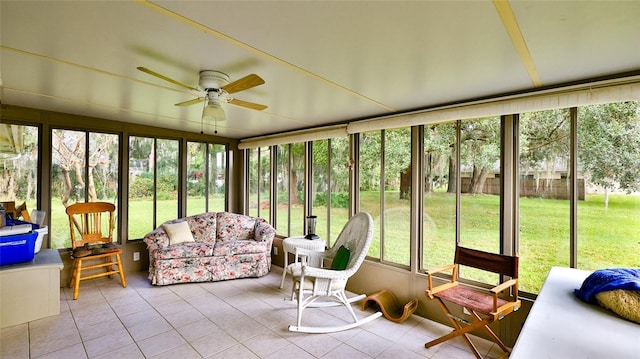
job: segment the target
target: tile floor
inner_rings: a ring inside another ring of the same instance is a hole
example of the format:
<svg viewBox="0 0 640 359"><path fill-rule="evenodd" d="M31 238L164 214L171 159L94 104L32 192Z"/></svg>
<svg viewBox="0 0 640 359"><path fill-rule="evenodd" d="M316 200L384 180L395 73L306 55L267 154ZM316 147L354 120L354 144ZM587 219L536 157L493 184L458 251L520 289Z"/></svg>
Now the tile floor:
<svg viewBox="0 0 640 359"><path fill-rule="evenodd" d="M61 311L58 315L2 329L0 335L0 358L7 359L42 358L115 358L119 359L136 358L275 358L279 359L294 358L403 358L474 358L461 340L450 341L428 349L424 349L424 343L449 331L447 327L415 315L401 324L390 322L382 317L357 328L332 334L309 334L288 332L288 325L295 323L296 310L294 305L284 300L290 293L290 281L280 290L281 268L274 267L270 274L262 278L233 280L224 282L183 284L159 287L151 287L144 272L127 275L128 288L122 288L118 279L103 278L82 283L78 300L72 300L72 292L67 288L61 288ZM338 322L349 316L344 308L308 309L304 312L303 324ZM490 358L498 357L501 351L491 342L474 337L476 345ZM358 314L365 315L357 304L353 306Z"/></svg>

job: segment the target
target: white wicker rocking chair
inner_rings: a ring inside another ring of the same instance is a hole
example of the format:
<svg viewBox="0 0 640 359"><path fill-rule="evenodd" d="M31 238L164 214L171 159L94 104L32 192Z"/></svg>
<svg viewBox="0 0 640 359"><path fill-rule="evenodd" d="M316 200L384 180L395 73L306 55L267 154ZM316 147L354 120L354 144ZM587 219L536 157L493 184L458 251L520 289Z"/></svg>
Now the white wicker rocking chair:
<svg viewBox="0 0 640 359"><path fill-rule="evenodd" d="M300 250L295 253L302 261L293 264L287 269L292 273L293 283L292 296L297 302L297 325L289 325L289 331L311 333L327 333L347 330L372 321L383 314L379 311L361 319L357 317L350 304L366 298L365 293L348 299L345 293L345 289L348 279L356 273L366 256L373 238L373 220L368 213L361 212L352 217L342 230L333 247L324 252ZM344 305L352 316L354 322L344 325L325 327L316 327L302 326L302 312L308 307L330 307ZM349 250L349 258L345 268L341 270L322 268L325 259L330 259L333 267L335 262L342 261L337 258L338 252L345 252L342 246ZM312 267L308 263L320 263L320 267Z"/></svg>

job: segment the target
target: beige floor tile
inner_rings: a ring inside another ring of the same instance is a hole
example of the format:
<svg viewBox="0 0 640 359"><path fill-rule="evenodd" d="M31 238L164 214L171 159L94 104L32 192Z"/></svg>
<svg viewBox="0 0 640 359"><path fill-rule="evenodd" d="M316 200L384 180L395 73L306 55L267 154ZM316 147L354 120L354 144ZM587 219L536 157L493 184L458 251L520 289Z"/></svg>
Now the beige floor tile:
<svg viewBox="0 0 640 359"><path fill-rule="evenodd" d="M243 345L235 345L209 357L206 359L225 359L234 358L241 359L239 358L246 359L256 359L260 357L258 357ZM302 357L298 357L296 358L303 359Z"/></svg>
<svg viewBox="0 0 640 359"><path fill-rule="evenodd" d="M304 335L294 341L294 344L301 348L315 357L319 358L325 355L342 344L340 340L328 335Z"/></svg>
<svg viewBox="0 0 640 359"><path fill-rule="evenodd" d="M296 318L294 311L285 311L273 308L271 310L260 315L254 317L255 320L270 329L275 329L281 327L285 328L295 323Z"/></svg>
<svg viewBox="0 0 640 359"><path fill-rule="evenodd" d="M113 311L115 312L117 316L121 317L146 310L153 309L153 307L143 299L139 296L140 299L130 303L123 304L119 302L112 307Z"/></svg>
<svg viewBox="0 0 640 359"><path fill-rule="evenodd" d="M28 325L30 335L35 336L49 336L47 335L67 330L72 330L76 328L76 324L73 315L69 311L58 315L46 317L44 318L29 322Z"/></svg>
<svg viewBox="0 0 640 359"><path fill-rule="evenodd" d="M172 314L184 312L184 311L194 309L191 305L183 299L177 296L177 300L171 302L158 304L156 305L152 305L155 310L163 316L166 316Z"/></svg>
<svg viewBox="0 0 640 359"><path fill-rule="evenodd" d="M137 342L139 347L145 356L146 357L152 357L180 346L186 343L183 337L175 330L171 330Z"/></svg>
<svg viewBox="0 0 640 359"><path fill-rule="evenodd" d="M176 302L183 301L181 297L174 293L169 291L162 294L145 298L153 307L164 307Z"/></svg>
<svg viewBox="0 0 640 359"><path fill-rule="evenodd" d="M49 332L43 335L35 335L30 332L30 354L33 358L57 351L61 349L82 343L78 330L75 328L70 328L53 332Z"/></svg>
<svg viewBox="0 0 640 359"><path fill-rule="evenodd" d="M186 299L203 295L208 292L198 284L195 285L175 285L168 288L172 289L170 290L182 298Z"/></svg>
<svg viewBox="0 0 640 359"><path fill-rule="evenodd" d="M113 293L117 292L118 294L108 298L106 294L105 297L112 308L128 306L134 305L140 303L145 303L143 298L135 292L130 291L132 290L127 290L120 287Z"/></svg>
<svg viewBox="0 0 640 359"><path fill-rule="evenodd" d="M139 324L146 323L150 322L154 320L163 319L161 315L153 308L150 308L145 310L133 313L120 317L120 319L127 328L139 325Z"/></svg>
<svg viewBox="0 0 640 359"><path fill-rule="evenodd" d="M249 318L237 322L233 325L226 328L224 330L235 339L240 342L244 342L244 341L269 331L269 329L253 319Z"/></svg>
<svg viewBox="0 0 640 359"><path fill-rule="evenodd" d="M353 359L367 359L374 358L346 344L342 344L321 358L326 359L342 359L346 358Z"/></svg>
<svg viewBox="0 0 640 359"><path fill-rule="evenodd" d="M375 357L384 351L394 343L390 341L373 333L364 330L352 338L351 338L348 343L350 346L372 357Z"/></svg>
<svg viewBox="0 0 640 359"><path fill-rule="evenodd" d="M107 321L92 325L78 326L79 332L81 337L83 341L86 341L104 336L115 332L125 330L124 326L118 318L114 318Z"/></svg>
<svg viewBox="0 0 640 359"><path fill-rule="evenodd" d="M114 348L114 350L91 358L92 359L144 359L144 355L142 353L139 349L137 345L132 343L123 347L118 348ZM65 359L73 358L74 357L69 357Z"/></svg>
<svg viewBox="0 0 640 359"><path fill-rule="evenodd" d="M198 359L202 358L198 352L191 346L187 343L186 343L176 347L152 357L150 358L157 359L177 359L175 358L184 359ZM233 358L232 356L228 358ZM238 356L234 358L239 358Z"/></svg>
<svg viewBox="0 0 640 359"><path fill-rule="evenodd" d="M273 310L273 307L260 299L244 294L243 297L249 297L249 300L243 302L233 303L229 303L233 306L248 316L252 318L262 315L269 312Z"/></svg>
<svg viewBox="0 0 640 359"><path fill-rule="evenodd" d="M443 343L429 349L427 350L436 350L435 354L430 357L433 359L445 359L449 358L466 359L475 359L475 355L468 349L464 349L447 343Z"/></svg>
<svg viewBox="0 0 640 359"><path fill-rule="evenodd" d="M290 344L278 351L273 353L265 358L267 359L310 359L317 358L294 344Z"/></svg>
<svg viewBox="0 0 640 359"><path fill-rule="evenodd" d="M83 342L88 356L92 357L107 353L128 345L134 343L134 342L129 333L124 328L121 330L115 331L109 334Z"/></svg>
<svg viewBox="0 0 640 359"><path fill-rule="evenodd" d="M196 322L191 323L182 327L177 328L177 331L188 341L192 341L200 338L214 333L221 330L217 325L212 322L207 318L204 318Z"/></svg>
<svg viewBox="0 0 640 359"><path fill-rule="evenodd" d="M98 310L90 312L84 312L82 316L78 317L77 318L74 314L76 325L80 328L88 327L98 325L118 318L111 308L109 307L102 310Z"/></svg>
<svg viewBox="0 0 640 359"><path fill-rule="evenodd" d="M257 355L262 358L270 355L277 351L281 348L289 344L287 340L282 337L271 331L254 337L250 340L245 342L244 345L250 350Z"/></svg>
<svg viewBox="0 0 640 359"><path fill-rule="evenodd" d="M189 308L185 308L184 310L163 316L174 328L185 326L189 324L194 323L202 319L206 319L206 317L193 307L189 306Z"/></svg>
<svg viewBox="0 0 640 359"><path fill-rule="evenodd" d="M239 344L240 343L231 336L222 330L211 334L197 339L191 342L191 344L198 352L202 357L206 358L214 355Z"/></svg>
<svg viewBox="0 0 640 359"><path fill-rule="evenodd" d="M27 323L17 325L1 329L0 334L0 358L27 358L29 354L29 328Z"/></svg>
<svg viewBox="0 0 640 359"><path fill-rule="evenodd" d="M135 325L128 327L128 330L133 339L137 342L154 336L174 329L164 318L158 317L160 318L153 319L149 321L141 322Z"/></svg>
<svg viewBox="0 0 640 359"><path fill-rule="evenodd" d="M80 359L87 358L87 353L86 355L85 349L82 343L79 343L74 345L60 349L56 351L50 352L41 356L33 357L39 359L70 359L68 358Z"/></svg>
<svg viewBox="0 0 640 359"><path fill-rule="evenodd" d="M281 274L279 268L263 278L207 283L197 283L152 287L143 272L127 275L127 288L120 287L119 280L100 279L82 282L79 300L71 300L72 292L67 288L61 288L61 311L58 315L11 327L2 329L0 344L0 358L5 359L48 358L178 358L182 359L201 358L265 358L269 359L344 358L352 359L365 358L445 358L449 359L474 358L460 338L429 349L424 348L424 343L450 331L450 327L415 316L400 324L391 322L381 317L368 324L345 331L326 334L308 334L288 331L288 326L296 323L296 304L286 300L290 295L290 280L286 281L284 289L279 289ZM340 325L350 322L351 318L345 307L304 310L303 325L314 326ZM498 347L491 342L480 338L472 337L482 352L490 358L497 358L501 353ZM354 304L353 308L359 318L372 314L372 310L362 311L359 304Z"/></svg>
<svg viewBox="0 0 640 359"><path fill-rule="evenodd" d="M237 322L245 320L249 318L245 314L234 308L229 308L231 309L211 315L207 316L210 320L220 327L224 329L235 325Z"/></svg>
<svg viewBox="0 0 640 359"><path fill-rule="evenodd" d="M423 356L403 346L398 344L394 344L384 350L381 354L376 357L376 359L422 359L427 358L426 354L423 350Z"/></svg>

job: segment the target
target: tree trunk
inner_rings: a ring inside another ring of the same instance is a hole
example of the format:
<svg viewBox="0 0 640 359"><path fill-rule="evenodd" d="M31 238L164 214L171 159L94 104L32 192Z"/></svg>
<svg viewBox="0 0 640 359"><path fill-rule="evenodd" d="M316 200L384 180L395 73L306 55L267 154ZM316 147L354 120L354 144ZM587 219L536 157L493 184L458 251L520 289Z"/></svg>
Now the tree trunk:
<svg viewBox="0 0 640 359"><path fill-rule="evenodd" d="M471 180L469 193L473 194L482 194L485 181L487 177L489 172L487 167L478 167L474 165L473 170L472 178Z"/></svg>
<svg viewBox="0 0 640 359"><path fill-rule="evenodd" d="M102 187L102 198L108 198L107 187L108 179L107 172L108 171L104 170L102 172L102 181L104 185ZM211 179L209 180L215 183L215 179Z"/></svg>
<svg viewBox="0 0 640 359"><path fill-rule="evenodd" d="M455 156L455 151L454 149L449 157L448 176L448 184L447 193L456 193L457 189L456 187L457 183L457 176Z"/></svg>
<svg viewBox="0 0 640 359"><path fill-rule="evenodd" d="M399 199L409 199L410 197L411 183L411 166L409 165L406 169L400 172L400 184Z"/></svg>
<svg viewBox="0 0 640 359"><path fill-rule="evenodd" d="M295 170L290 171L290 178L291 180L289 186L289 197L292 205L295 204L300 204L301 202L298 197L297 184L297 174Z"/></svg>
<svg viewBox="0 0 640 359"><path fill-rule="evenodd" d="M84 180L82 176L82 167L80 161L74 161L75 171L77 184L76 189L76 202L80 202L81 199L84 199L84 193L80 190L85 188L85 184Z"/></svg>
<svg viewBox="0 0 640 359"><path fill-rule="evenodd" d="M27 181L27 186L26 201L30 201L33 195L35 184L35 180L32 171L29 171L29 175L27 177L28 183Z"/></svg>
<svg viewBox="0 0 640 359"><path fill-rule="evenodd" d="M95 188L95 182L93 177L94 175L94 168L95 167L92 166L88 167L88 193L90 198L90 202L97 202L98 200L97 194Z"/></svg>
<svg viewBox="0 0 640 359"><path fill-rule="evenodd" d="M429 153L426 159L425 170L425 192L430 194L433 190L433 174L432 176L433 168L433 154Z"/></svg>
<svg viewBox="0 0 640 359"><path fill-rule="evenodd" d="M71 193L71 183L70 174L68 169L62 168L62 173L64 181L64 185L65 187L62 198L61 197L62 203L65 207L66 208L70 204L68 204Z"/></svg>

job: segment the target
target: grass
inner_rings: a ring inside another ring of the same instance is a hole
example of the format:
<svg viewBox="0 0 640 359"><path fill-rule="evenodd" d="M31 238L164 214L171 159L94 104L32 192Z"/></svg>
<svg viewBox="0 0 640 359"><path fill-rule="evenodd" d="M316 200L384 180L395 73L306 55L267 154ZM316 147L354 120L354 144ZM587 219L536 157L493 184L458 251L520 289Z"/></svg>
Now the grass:
<svg viewBox="0 0 640 359"><path fill-rule="evenodd" d="M587 200L578 202L578 268L591 270L608 267L636 267L640 265L640 196L620 195L611 195L608 209L604 208L604 195L588 195ZM520 198L520 220L519 247L521 290L534 293L538 293L551 266L569 266L569 201L537 198ZM409 226L410 212L408 200L400 200L398 192L388 191L385 197L384 242L380 235L380 201L378 192L361 192L361 210L371 212L375 223L374 242L369 254L376 258L380 258L380 247L384 247L384 260L409 266L410 240ZM423 267L431 268L449 263L453 260L453 250L455 246L455 196L445 193L433 193L425 197L424 206ZM468 247L497 252L499 248L499 197L490 195L468 196L462 197L461 242ZM151 219L152 201L130 201L129 206L129 238L139 239L154 228ZM61 204L52 211L52 223L49 232L56 248L66 247L69 239L67 219ZM334 241L347 219L347 210L342 208L331 208L331 237ZM157 208L157 223L177 217L177 201L159 201ZM303 234L304 219L302 206L292 206L291 211L291 235ZM326 207L314 207L314 214L318 215L317 233L326 238ZM189 214L204 212L204 201L189 198ZM479 272L463 272L464 277L492 283L498 278L488 278ZM284 224L278 231L286 234L287 208L277 210L278 223ZM219 210L223 207L223 199L219 198L210 203L210 210Z"/></svg>
<svg viewBox="0 0 640 359"><path fill-rule="evenodd" d="M587 200L578 202L578 268L592 270L609 267L638 267L640 263L640 196L620 195L610 195L609 209L605 208L603 195L588 195ZM551 266L569 266L570 254L569 248L570 230L569 201L537 198L520 198L520 222L519 245L521 290L538 293ZM434 193L425 197L424 211L423 264L425 268L437 267L452 262L455 245L455 196L445 193ZM464 246L495 252L499 252L499 197L490 195L464 196L461 201L461 242ZM407 201L392 200L385 203L385 219L384 254L386 260L407 265L407 257L410 252L408 227L409 213ZM361 208L372 208L378 215L374 218L379 228L379 193L361 193ZM498 278L487 278L484 273L468 271L462 274L468 278L490 283ZM371 252L379 253L379 232L378 237ZM387 192L387 197L397 198L397 192Z"/></svg>

